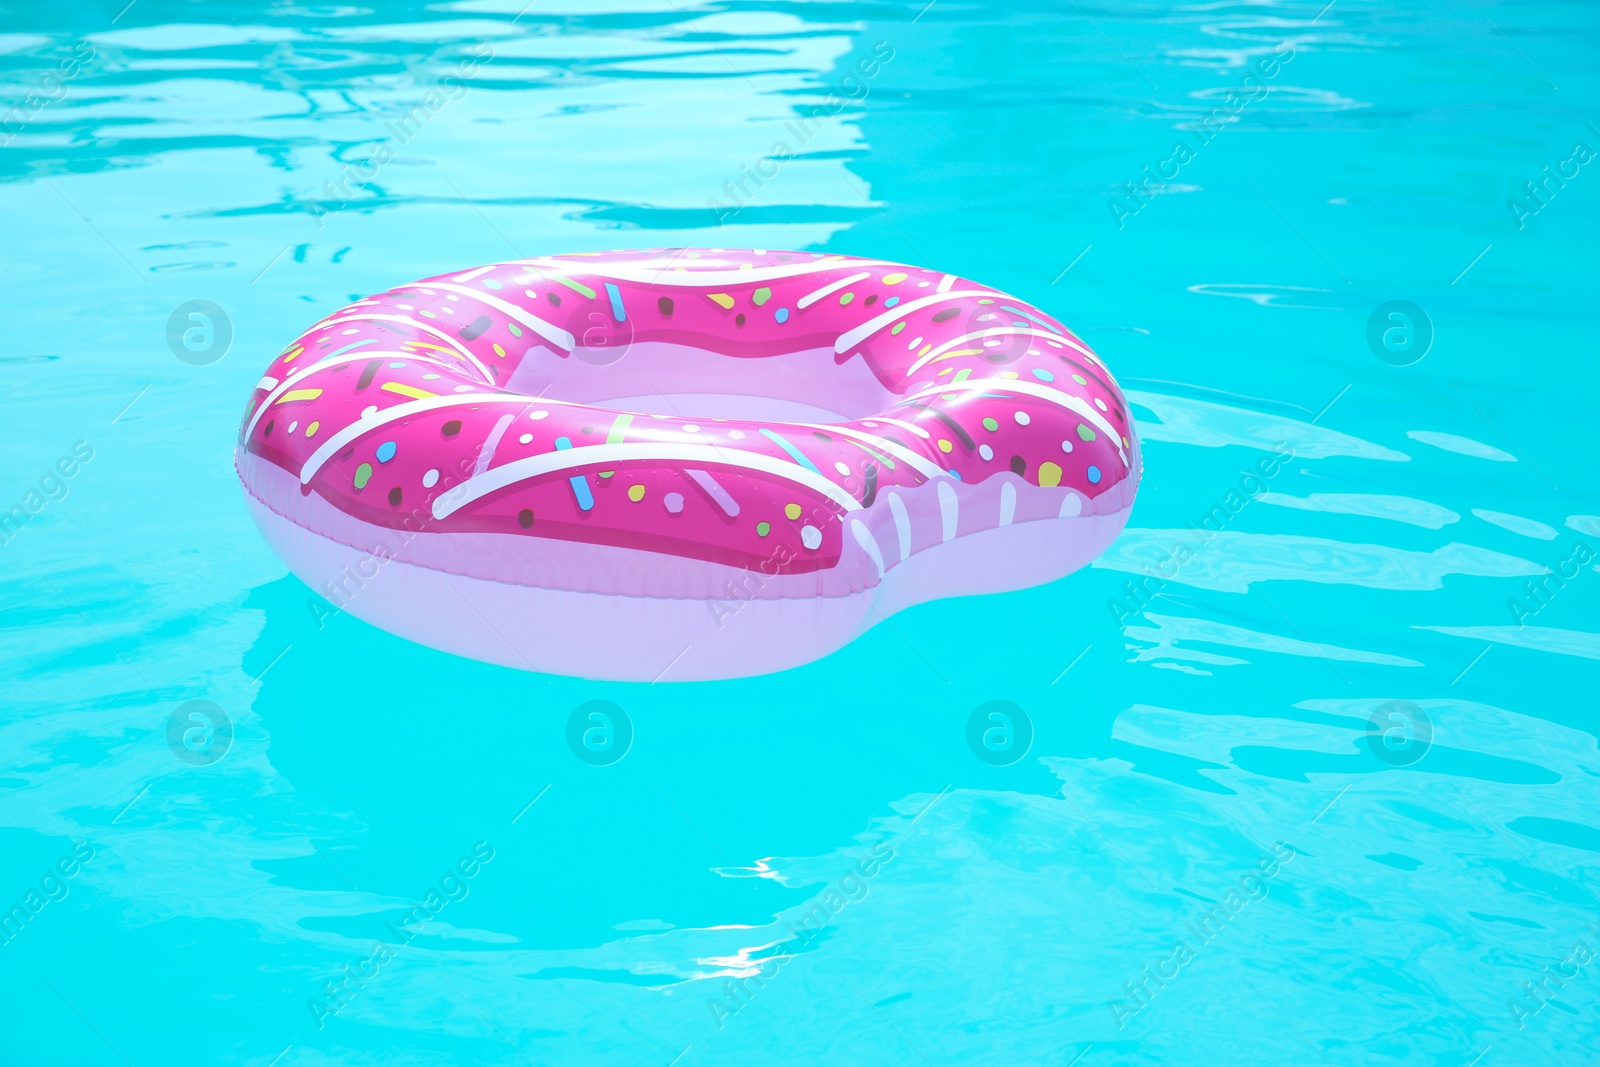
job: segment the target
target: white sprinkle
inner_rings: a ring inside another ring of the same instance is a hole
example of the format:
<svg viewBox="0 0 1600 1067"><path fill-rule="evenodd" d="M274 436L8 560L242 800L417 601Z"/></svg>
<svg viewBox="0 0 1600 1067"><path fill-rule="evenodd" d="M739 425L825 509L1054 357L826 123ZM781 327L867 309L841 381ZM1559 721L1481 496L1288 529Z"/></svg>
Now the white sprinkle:
<svg viewBox="0 0 1600 1067"><path fill-rule="evenodd" d="M821 545L822 539L821 531L817 527L810 525L802 527L801 538L803 546L810 550L815 550Z"/></svg>
<svg viewBox="0 0 1600 1067"><path fill-rule="evenodd" d="M732 439L737 440L741 440L745 438L744 432L736 429L728 430L728 436Z"/></svg>
<svg viewBox="0 0 1600 1067"><path fill-rule="evenodd" d="M536 410L529 415L530 419L535 420L540 420L546 418L550 413L546 410Z"/></svg>
<svg viewBox="0 0 1600 1067"><path fill-rule="evenodd" d="M530 444L534 437L526 432L519 437L519 443L525 445Z"/></svg>
<svg viewBox="0 0 1600 1067"><path fill-rule="evenodd" d="M1022 426L1028 426L1031 420L1029 416L1026 412L1019 411L1014 413L1015 421Z"/></svg>
<svg viewBox="0 0 1600 1067"><path fill-rule="evenodd" d="M454 309L447 306L445 307L441 307L441 311L446 314L454 314Z"/></svg>
<svg viewBox="0 0 1600 1067"><path fill-rule="evenodd" d="M1062 451L1065 453L1071 453L1074 448L1073 443L1069 440L1063 440L1061 444Z"/></svg>
<svg viewBox="0 0 1600 1067"><path fill-rule="evenodd" d="M346 336L355 334L359 332L359 330L355 328L351 328L340 332L341 334Z"/></svg>
<svg viewBox="0 0 1600 1067"><path fill-rule="evenodd" d="M414 306L409 304L401 303L396 305L399 309L409 311L414 310Z"/></svg>
<svg viewBox="0 0 1600 1067"><path fill-rule="evenodd" d="M924 339L919 335L910 341L907 346L908 350L916 348Z"/></svg>
<svg viewBox="0 0 1600 1067"><path fill-rule="evenodd" d="M979 446L979 453L982 459L986 461L992 460L993 456L993 450L987 443Z"/></svg>
<svg viewBox="0 0 1600 1067"><path fill-rule="evenodd" d="M457 393L473 392L474 387L470 385L458 385L453 387L453 391Z"/></svg>
<svg viewBox="0 0 1600 1067"><path fill-rule="evenodd" d="M1106 405L1102 399L1096 397L1093 401L1100 411L1105 412L1108 410Z"/></svg>
<svg viewBox="0 0 1600 1067"><path fill-rule="evenodd" d="M430 469L424 475L422 479L422 483L424 487L429 488L433 487L439 480L439 471L436 469Z"/></svg>
<svg viewBox="0 0 1600 1067"><path fill-rule="evenodd" d="M297 420L290 422L287 428L286 432L291 433L295 432L298 424Z"/></svg>
<svg viewBox="0 0 1600 1067"><path fill-rule="evenodd" d="M835 470L842 476L848 476L851 472L849 466L841 461L835 461L834 466Z"/></svg>
<svg viewBox="0 0 1600 1067"><path fill-rule="evenodd" d="M446 296L447 299L453 301L459 301L459 296L455 294L451 293L447 293Z"/></svg>
<svg viewBox="0 0 1600 1067"><path fill-rule="evenodd" d="M379 410L376 405L370 405L363 409L360 417L363 419L369 418Z"/></svg>
<svg viewBox="0 0 1600 1067"><path fill-rule="evenodd" d="M700 428L698 425L690 424L686 424L683 428L683 432L691 434L695 434L700 432Z"/></svg>

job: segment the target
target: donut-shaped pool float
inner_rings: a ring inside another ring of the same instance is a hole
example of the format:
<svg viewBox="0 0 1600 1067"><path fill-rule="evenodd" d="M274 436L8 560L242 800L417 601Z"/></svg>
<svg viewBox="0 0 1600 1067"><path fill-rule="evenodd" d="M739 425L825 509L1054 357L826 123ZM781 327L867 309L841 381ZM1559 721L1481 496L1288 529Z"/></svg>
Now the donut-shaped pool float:
<svg viewBox="0 0 1600 1067"><path fill-rule="evenodd" d="M511 667L613 680L700 680L757 674L798 666L828 654L901 609L933 599L1020 589L1062 578L1102 553L1126 523L1140 475L1140 448L1123 394L1091 349L1044 311L975 281L891 262L817 253L714 249L652 249L509 261L402 285L337 310L285 347L256 386L239 434L235 463L253 516L271 547L325 602L313 601L319 622L340 611L434 648Z"/></svg>

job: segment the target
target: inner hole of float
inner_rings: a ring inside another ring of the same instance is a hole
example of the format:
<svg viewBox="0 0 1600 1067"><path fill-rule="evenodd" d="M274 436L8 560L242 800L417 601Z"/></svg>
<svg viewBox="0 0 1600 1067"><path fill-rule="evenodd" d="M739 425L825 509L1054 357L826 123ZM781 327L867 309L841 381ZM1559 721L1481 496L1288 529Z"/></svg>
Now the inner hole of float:
<svg viewBox="0 0 1600 1067"><path fill-rule="evenodd" d="M826 422L848 421L852 416L824 407L784 397L754 396L738 394L699 392L680 392L607 398L596 403L600 406L676 418L723 419L743 421Z"/></svg>
<svg viewBox="0 0 1600 1067"><path fill-rule="evenodd" d="M761 356L734 356L718 351L712 343L703 348L655 343L638 343L626 346L580 347L564 358L549 355L524 361L505 386L531 395L670 418L802 422L840 422L868 417L893 405L899 393L878 379L864 359L856 355L839 362L831 348Z"/></svg>

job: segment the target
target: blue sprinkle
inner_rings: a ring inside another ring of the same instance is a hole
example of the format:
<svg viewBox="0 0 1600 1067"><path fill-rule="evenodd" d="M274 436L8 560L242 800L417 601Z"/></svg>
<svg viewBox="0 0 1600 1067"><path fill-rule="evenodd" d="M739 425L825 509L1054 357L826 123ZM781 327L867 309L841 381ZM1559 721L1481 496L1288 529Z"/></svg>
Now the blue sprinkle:
<svg viewBox="0 0 1600 1067"><path fill-rule="evenodd" d="M388 368L396 369L405 367L406 363L402 361L395 361L387 364Z"/></svg>
<svg viewBox="0 0 1600 1067"><path fill-rule="evenodd" d="M812 460L802 453L791 443L779 434L767 428L759 428L758 432L772 441L782 449L797 463L814 473L821 473Z"/></svg>
<svg viewBox="0 0 1600 1067"><path fill-rule="evenodd" d="M1024 310L1004 305L1001 305L1001 310L1014 314L1019 315L1060 336L1063 334L1061 330ZM1023 322L1018 322L1014 324L1024 328L1027 324Z"/></svg>
<svg viewBox="0 0 1600 1067"><path fill-rule="evenodd" d="M334 350L321 357L323 359L330 359L338 356L357 348L372 344L377 343L376 337L363 340L357 341Z"/></svg>
<svg viewBox="0 0 1600 1067"><path fill-rule="evenodd" d="M616 321L620 323L626 321L626 314L618 287L614 284L607 282L605 287L610 299L611 308Z"/></svg>
<svg viewBox="0 0 1600 1067"><path fill-rule="evenodd" d="M1102 476L1101 472L1097 466L1090 465L1087 470L1087 476L1090 483L1097 484L1101 481Z"/></svg>
<svg viewBox="0 0 1600 1067"><path fill-rule="evenodd" d="M1049 382L1054 381L1054 375L1050 372L1041 368L1035 368L1032 372L1035 377L1042 381Z"/></svg>
<svg viewBox="0 0 1600 1067"><path fill-rule="evenodd" d="M775 318L777 323L782 324L788 320L790 313L788 308L779 308L775 313Z"/></svg>
<svg viewBox="0 0 1600 1067"><path fill-rule="evenodd" d="M376 450L376 457L379 462L386 463L393 459L397 451L397 443L391 440L380 444Z"/></svg>
<svg viewBox="0 0 1600 1067"><path fill-rule="evenodd" d="M594 507L594 497L586 477L582 475L574 475L568 479L577 503L581 510L588 511ZM571 440L566 435L556 438L555 447L559 450L567 450L573 447Z"/></svg>
<svg viewBox="0 0 1600 1067"><path fill-rule="evenodd" d="M503 289L502 283L488 278L482 279L482 284L486 287L493 290L499 290Z"/></svg>
<svg viewBox="0 0 1600 1067"><path fill-rule="evenodd" d="M883 302L886 308L894 307L900 302L900 298L896 296L888 298Z"/></svg>
<svg viewBox="0 0 1600 1067"><path fill-rule="evenodd" d="M958 470L950 469L947 473L952 477L958 481L962 480Z"/></svg>

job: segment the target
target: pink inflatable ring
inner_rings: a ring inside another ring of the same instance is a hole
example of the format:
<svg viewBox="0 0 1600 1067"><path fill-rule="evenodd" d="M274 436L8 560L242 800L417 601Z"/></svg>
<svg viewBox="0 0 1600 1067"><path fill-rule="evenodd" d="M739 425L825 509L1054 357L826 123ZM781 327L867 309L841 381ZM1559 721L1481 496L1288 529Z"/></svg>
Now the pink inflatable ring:
<svg viewBox="0 0 1600 1067"><path fill-rule="evenodd" d="M1139 446L1123 395L1099 358L1047 313L967 279L877 260L803 252L655 249L510 261L399 286L328 315L278 355L256 387L240 432L235 464L255 521L279 557L329 603L313 602L319 618L343 610L404 637L468 657L526 669L617 680L692 680L752 675L801 665L832 652L891 614L929 599L1018 589L1062 578L1100 554L1124 527L1140 476Z"/></svg>

